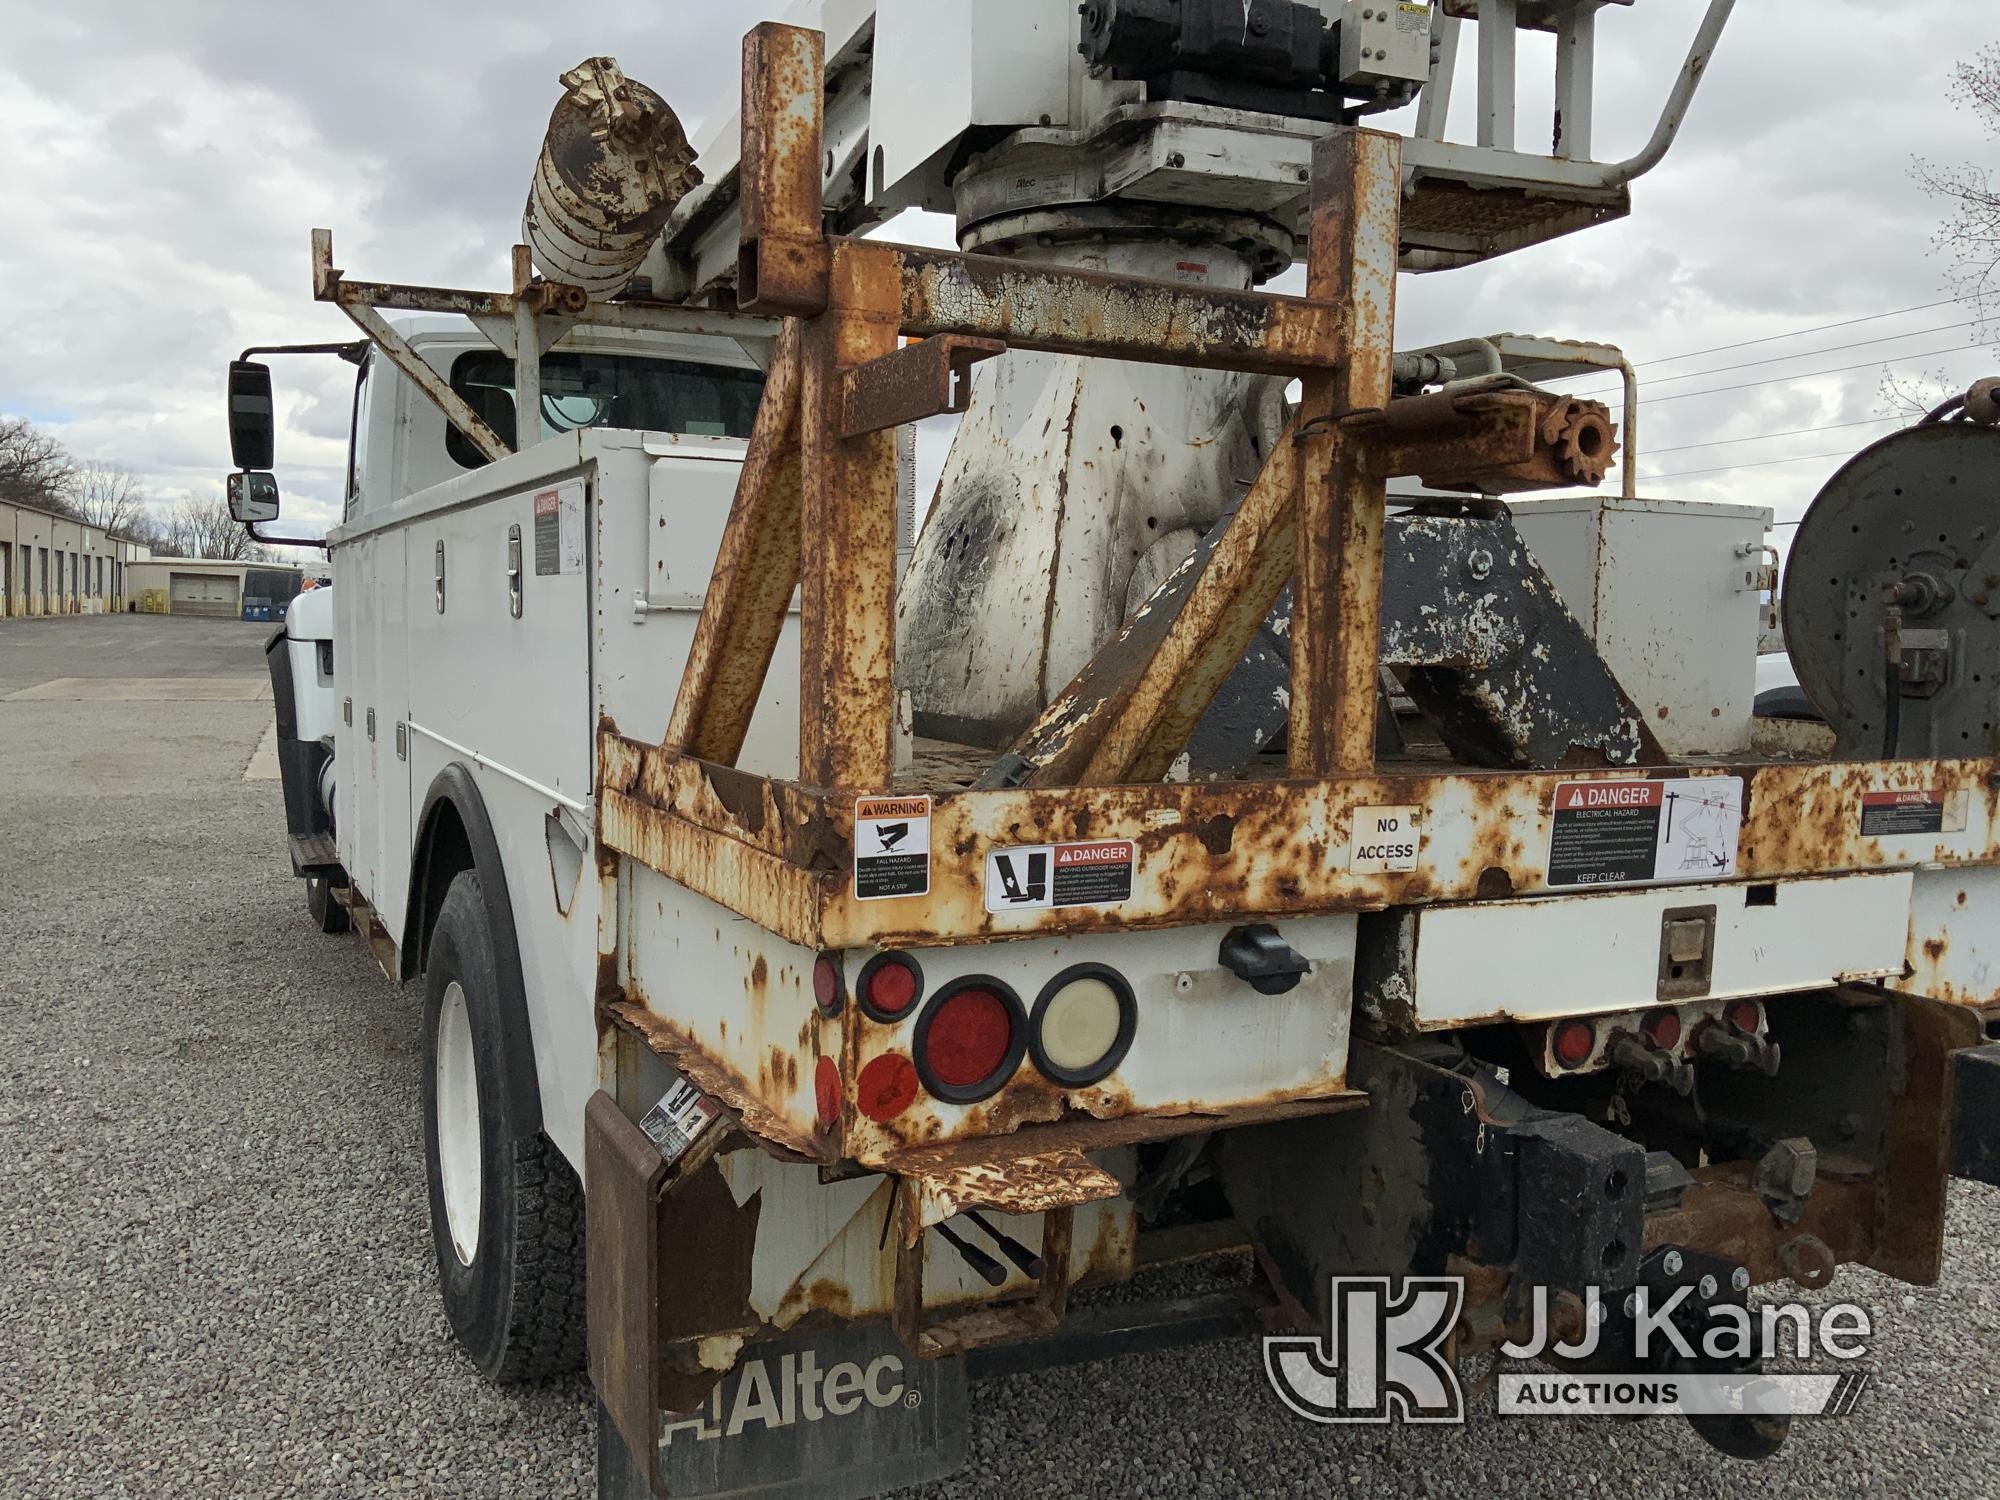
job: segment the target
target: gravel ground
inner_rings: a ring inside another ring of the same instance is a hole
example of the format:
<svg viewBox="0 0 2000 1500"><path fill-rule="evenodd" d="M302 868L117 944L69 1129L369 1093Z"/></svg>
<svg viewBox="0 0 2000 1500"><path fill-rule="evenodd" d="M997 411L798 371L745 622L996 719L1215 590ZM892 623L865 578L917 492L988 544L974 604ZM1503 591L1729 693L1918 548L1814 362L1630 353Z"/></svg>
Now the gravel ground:
<svg viewBox="0 0 2000 1500"><path fill-rule="evenodd" d="M0 702L0 1125L8 1145L0 1170L0 1496L590 1496L594 1429L586 1384L575 1378L523 1394L488 1390L454 1352L432 1285L416 1092L417 1005L382 979L358 944L313 932L280 851L277 786L241 778L270 710L250 703ZM1718 1459L1679 1422L1504 1422L1478 1413L1461 1429L1315 1429L1277 1405L1249 1341L997 1382L975 1389L970 1465L936 1496L1313 1495L1348 1487L1380 1495L1595 1494L1682 1496L1995 1495L2000 1344L2000 1193L1959 1186L1943 1286L1921 1292L1850 1270L1833 1290L1877 1309L1876 1380L1853 1419L1802 1426L1780 1458L1756 1471ZM50 677L255 672L262 630L139 620L0 627L0 694Z"/></svg>

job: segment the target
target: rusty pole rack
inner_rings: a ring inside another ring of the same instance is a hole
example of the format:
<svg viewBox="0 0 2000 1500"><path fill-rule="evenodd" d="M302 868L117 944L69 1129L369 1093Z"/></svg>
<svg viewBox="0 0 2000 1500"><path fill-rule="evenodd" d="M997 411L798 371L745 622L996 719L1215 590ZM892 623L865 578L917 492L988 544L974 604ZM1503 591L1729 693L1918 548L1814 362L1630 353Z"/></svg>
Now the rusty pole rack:
<svg viewBox="0 0 2000 1500"><path fill-rule="evenodd" d="M453 314L466 317L515 363L516 410L535 411L540 399L540 358L577 328L715 336L736 339L760 366L768 362L759 349L779 332L775 320L644 302L592 302L583 288L536 278L528 246L514 245L511 256L513 292L503 293L352 280L334 265L331 231L312 230L312 278L314 299L337 305L442 412L488 462L515 451L413 348L381 314L383 310Z"/></svg>
<svg viewBox="0 0 2000 1500"><path fill-rule="evenodd" d="M1536 892L1555 782L1636 769L1379 775L1373 743L1385 484L1395 478L1525 489L1569 483L1547 463L1547 395L1507 390L1389 402L1402 165L1397 137L1355 129L1335 130L1316 150L1306 298L1215 290L825 235L821 210L823 37L768 23L745 38L741 309L784 320L731 514L663 745L600 736L599 819L606 845L806 947L967 941L1032 932L1130 927ZM846 885L855 796L894 789L895 454L888 428L962 405L967 368L1011 348L1293 375L1305 381L1305 404L1206 563L1168 607L1138 614L1019 742L1023 771L1006 789L946 793L935 800L933 893L921 902L857 903ZM1865 792L1937 785L1967 791L1975 812L1967 832L1923 852L1943 864L2000 862L1994 761L1690 767L1690 774L1743 775L1748 793L1740 879L1766 879L1880 867L1882 852L1856 836ZM1286 582L1296 586L1290 781L1176 786L1159 780ZM1085 837L1132 839L1150 860L1124 910L987 914L980 891L984 847ZM795 588L801 593L801 759L796 781L753 777L734 769ZM1432 827L1455 830L1419 874L1350 875L1335 846L1356 807L1424 804Z"/></svg>

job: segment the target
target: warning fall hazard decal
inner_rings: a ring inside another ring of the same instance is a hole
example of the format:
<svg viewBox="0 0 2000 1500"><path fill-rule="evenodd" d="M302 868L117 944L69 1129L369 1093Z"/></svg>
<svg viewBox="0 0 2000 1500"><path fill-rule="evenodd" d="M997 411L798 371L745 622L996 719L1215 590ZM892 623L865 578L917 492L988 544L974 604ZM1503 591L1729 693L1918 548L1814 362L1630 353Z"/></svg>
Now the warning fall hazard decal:
<svg viewBox="0 0 2000 1500"><path fill-rule="evenodd" d="M931 825L932 802L928 796L896 798L860 798L856 805L854 893L858 900L873 900L926 895L930 889Z"/></svg>
<svg viewBox="0 0 2000 1500"><path fill-rule="evenodd" d="M1732 878L1737 872L1744 788L1741 778L1692 778L1561 783L1555 792L1547 880L1551 887L1697 882Z"/></svg>
<svg viewBox="0 0 2000 1500"><path fill-rule="evenodd" d="M1136 845L1121 840L1018 847L988 852L986 875L986 908L990 912L1115 905L1131 899L1136 863Z"/></svg>

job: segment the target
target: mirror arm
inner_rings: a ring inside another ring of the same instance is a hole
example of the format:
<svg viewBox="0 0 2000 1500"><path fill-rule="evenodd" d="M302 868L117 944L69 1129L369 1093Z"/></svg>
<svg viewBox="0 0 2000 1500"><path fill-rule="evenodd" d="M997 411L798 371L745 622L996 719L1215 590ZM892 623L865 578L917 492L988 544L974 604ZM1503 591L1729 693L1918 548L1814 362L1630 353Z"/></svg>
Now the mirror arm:
<svg viewBox="0 0 2000 1500"><path fill-rule="evenodd" d="M252 540L264 545L288 547L311 548L330 553L330 544L323 538L281 537L265 535L259 528L261 523L240 522L244 529Z"/></svg>
<svg viewBox="0 0 2000 1500"><path fill-rule="evenodd" d="M350 363L359 364L369 348L367 340L351 340L343 342L258 346L247 347L238 357L238 362L249 362L254 356L276 354L313 355L335 355Z"/></svg>

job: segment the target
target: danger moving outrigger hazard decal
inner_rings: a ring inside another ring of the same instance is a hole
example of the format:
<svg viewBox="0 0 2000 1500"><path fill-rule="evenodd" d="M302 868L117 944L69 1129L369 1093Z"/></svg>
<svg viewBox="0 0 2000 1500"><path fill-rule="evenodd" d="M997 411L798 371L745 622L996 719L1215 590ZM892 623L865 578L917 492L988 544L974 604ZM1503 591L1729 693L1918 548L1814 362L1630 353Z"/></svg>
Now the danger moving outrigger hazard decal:
<svg viewBox="0 0 2000 1500"><path fill-rule="evenodd" d="M1131 899L1136 863L1136 845L1129 841L1113 840L1021 847L989 851L986 872L986 907L989 912L1117 905Z"/></svg>
<svg viewBox="0 0 2000 1500"><path fill-rule="evenodd" d="M1691 777L1653 780L1615 780L1559 784L1555 791L1547 879L1551 887L1687 883L1731 879L1737 872L1744 792L1742 778Z"/></svg>

